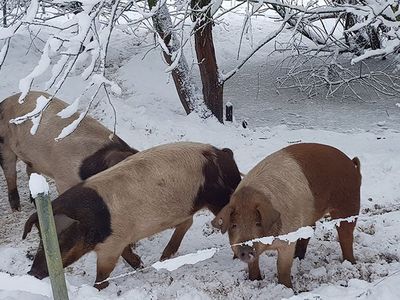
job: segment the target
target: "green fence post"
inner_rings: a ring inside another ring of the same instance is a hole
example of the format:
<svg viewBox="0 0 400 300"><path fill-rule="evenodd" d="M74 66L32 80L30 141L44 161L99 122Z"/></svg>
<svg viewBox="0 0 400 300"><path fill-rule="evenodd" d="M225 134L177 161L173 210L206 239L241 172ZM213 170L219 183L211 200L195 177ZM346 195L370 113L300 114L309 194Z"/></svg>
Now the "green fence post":
<svg viewBox="0 0 400 300"><path fill-rule="evenodd" d="M49 275L52 287L53 297L56 300L68 300L68 296L65 279L59 246L55 224L51 203L48 192L37 193L35 200L41 233L41 237L43 242ZM40 176L36 174L31 175ZM42 177L44 181L46 180Z"/></svg>

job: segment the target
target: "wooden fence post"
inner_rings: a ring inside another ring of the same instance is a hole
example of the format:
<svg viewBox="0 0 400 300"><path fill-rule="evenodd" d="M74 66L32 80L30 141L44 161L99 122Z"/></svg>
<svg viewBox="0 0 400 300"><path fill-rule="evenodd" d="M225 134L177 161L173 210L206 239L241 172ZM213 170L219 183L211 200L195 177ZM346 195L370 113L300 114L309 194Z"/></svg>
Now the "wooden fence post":
<svg viewBox="0 0 400 300"><path fill-rule="evenodd" d="M39 220L42 241L45 252L46 260L53 293L53 298L56 300L68 300L68 296L62 262L53 213L50 198L48 192L41 192L35 197L34 193L32 193L35 199L36 207ZM41 175L31 174L30 186L31 188L32 175L39 176ZM42 176L43 181L47 185L44 178Z"/></svg>
<svg viewBox="0 0 400 300"><path fill-rule="evenodd" d="M232 122L233 120L233 106L231 102L227 102L225 108L226 108L226 112L225 117L226 115L226 121Z"/></svg>

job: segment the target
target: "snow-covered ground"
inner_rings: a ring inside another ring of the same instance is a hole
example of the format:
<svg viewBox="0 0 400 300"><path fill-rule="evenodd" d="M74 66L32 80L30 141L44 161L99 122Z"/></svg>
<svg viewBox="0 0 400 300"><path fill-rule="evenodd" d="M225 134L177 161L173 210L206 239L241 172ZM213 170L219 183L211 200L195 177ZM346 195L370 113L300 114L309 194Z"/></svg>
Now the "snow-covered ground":
<svg viewBox="0 0 400 300"><path fill-rule="evenodd" d="M206 142L221 147L231 147L241 172L246 172L268 154L292 143L301 142L319 142L337 147L351 157L359 156L363 178L362 191L362 212L365 216L359 220L355 233L355 253L357 264L342 263L340 249L335 232L317 229L303 261L295 260L292 271L294 291L277 284L276 265L276 253L269 252L261 258L262 281L252 282L247 279L246 265L237 260L232 260L232 252L226 248L229 239L211 227L212 215L205 210L197 214L193 225L184 239L178 255L193 253L199 250L216 247L224 248L209 259L171 271L150 268L112 281L109 287L99 292L92 287L95 277L95 256L92 252L65 270L71 299L227 299L278 299L282 298L305 299L394 299L400 298L400 167L400 108L390 99L381 104L383 111L388 110L388 119L375 110L376 106L354 101L349 107L343 103L337 105L318 103L318 99L307 100L295 106L279 103L274 90L263 88L258 92L258 100L254 101L254 93L249 93L255 82L251 68L264 65L268 49L252 59L246 72L239 72L226 87L225 95L238 108L236 116L239 122L243 116L249 119L250 127L245 129L238 123L222 125L211 119L204 121L194 115L186 116L177 98L172 81L164 71L166 67L159 51L151 51L142 59L148 48L145 44L137 45L135 37L117 34L110 45L109 76L120 84L123 91L121 96L112 96L117 110L117 133L134 147L141 150L158 144L182 140ZM19 186L22 202L22 212L10 213L4 178L0 182L0 299L51 299L49 279L39 280L27 275L39 240L34 230L25 241L21 240L23 224L35 208L29 203L28 184L23 164L19 164ZM18 80L29 73L40 55L32 46L27 54L30 37L22 35L12 41L9 57L0 73L0 99L18 91ZM138 242L136 250L147 268L157 261L172 232L169 230ZM236 35L217 28L215 35L219 58L223 68L230 69L235 53ZM86 84L77 76L70 79L58 95L70 103ZM100 95L101 101L92 113L100 121L111 128L113 124L113 115L104 95ZM121 260L112 274L114 276L133 270ZM239 17L228 16L224 25L239 28L242 21ZM291 126L291 119L306 116L310 122L303 126ZM258 26L264 25L263 30L271 30L277 25L270 21L260 20ZM295 93L281 94L279 100L286 98L288 104ZM54 186L50 186L52 198L56 197ZM275 114L285 114L283 122ZM261 30L256 30L255 38L261 36ZM271 116L262 117L263 110ZM40 80L36 88L43 87ZM340 126L342 118L345 125Z"/></svg>

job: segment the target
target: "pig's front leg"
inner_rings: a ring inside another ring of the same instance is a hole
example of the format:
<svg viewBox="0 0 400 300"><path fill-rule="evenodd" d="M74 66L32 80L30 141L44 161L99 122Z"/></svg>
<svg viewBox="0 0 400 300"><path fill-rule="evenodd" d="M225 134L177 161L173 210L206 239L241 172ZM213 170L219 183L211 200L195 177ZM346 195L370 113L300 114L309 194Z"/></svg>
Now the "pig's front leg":
<svg viewBox="0 0 400 300"><path fill-rule="evenodd" d="M135 253L132 250L133 244L130 244L126 246L121 254L124 259L131 267L135 269L144 267L140 257Z"/></svg>
<svg viewBox="0 0 400 300"><path fill-rule="evenodd" d="M251 280L261 280L262 278L259 266L259 258L257 257L253 262L249 263L248 262L249 278Z"/></svg>

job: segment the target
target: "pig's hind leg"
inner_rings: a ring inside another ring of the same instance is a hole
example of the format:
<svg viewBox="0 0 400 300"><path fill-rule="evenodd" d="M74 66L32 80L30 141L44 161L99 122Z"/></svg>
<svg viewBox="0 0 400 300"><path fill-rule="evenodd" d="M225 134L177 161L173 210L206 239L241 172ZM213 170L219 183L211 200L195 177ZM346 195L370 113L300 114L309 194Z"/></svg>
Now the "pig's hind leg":
<svg viewBox="0 0 400 300"><path fill-rule="evenodd" d="M160 259L162 261L170 258L176 253L179 248L184 236L191 226L193 222L193 217L190 217L190 218L180 224L176 227L174 232L169 242L165 248Z"/></svg>
<svg viewBox="0 0 400 300"><path fill-rule="evenodd" d="M336 226L338 232L339 240L343 256L343 260L347 260L352 263L354 264L356 262L354 257L353 248L353 235L354 229L356 225L356 221L351 222L343 221L341 221L339 226Z"/></svg>
<svg viewBox="0 0 400 300"><path fill-rule="evenodd" d="M4 141L0 140L0 163L4 173L6 179L8 191L8 198L12 211L21 211L20 199L19 194L17 188L17 174L16 169L17 157L15 153L11 149Z"/></svg>
<svg viewBox="0 0 400 300"><path fill-rule="evenodd" d="M331 217L334 219L346 218L359 215L360 206L360 193L359 189L351 192L342 193L341 198L331 202L335 204L335 207L330 212ZM354 264L355 260L353 250L353 235L354 229L356 225L356 220L352 221L344 221L340 222L339 226L336 226L338 232L339 240L341 248L343 255L343 260L347 260Z"/></svg>

